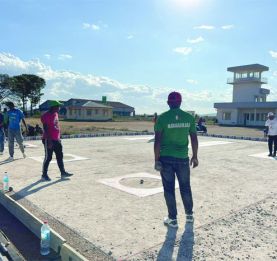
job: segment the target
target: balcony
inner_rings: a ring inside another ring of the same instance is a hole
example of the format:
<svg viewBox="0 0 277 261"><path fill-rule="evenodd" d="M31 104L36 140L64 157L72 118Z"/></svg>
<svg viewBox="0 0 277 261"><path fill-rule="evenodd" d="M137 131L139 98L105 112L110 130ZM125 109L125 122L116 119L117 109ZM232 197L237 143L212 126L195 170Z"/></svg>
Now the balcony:
<svg viewBox="0 0 277 261"><path fill-rule="evenodd" d="M228 78L227 80L227 84L231 84L246 83L257 82L255 83L267 84L268 82L267 78L263 77L262 78L256 77L248 77L244 78Z"/></svg>
<svg viewBox="0 0 277 261"><path fill-rule="evenodd" d="M261 88L260 90L260 94L262 94L266 95L270 94L270 90L269 89Z"/></svg>

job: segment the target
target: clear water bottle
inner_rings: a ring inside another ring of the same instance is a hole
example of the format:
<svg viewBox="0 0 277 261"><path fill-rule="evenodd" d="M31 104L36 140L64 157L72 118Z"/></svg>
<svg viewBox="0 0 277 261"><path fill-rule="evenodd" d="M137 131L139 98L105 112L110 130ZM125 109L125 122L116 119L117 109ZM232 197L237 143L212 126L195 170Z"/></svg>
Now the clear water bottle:
<svg viewBox="0 0 277 261"><path fill-rule="evenodd" d="M7 172L5 172L3 179L3 190L4 192L8 192L9 190L9 177Z"/></svg>
<svg viewBox="0 0 277 261"><path fill-rule="evenodd" d="M42 256L48 255L50 252L50 229L47 221L44 221L44 223L41 228L41 237L40 252Z"/></svg>

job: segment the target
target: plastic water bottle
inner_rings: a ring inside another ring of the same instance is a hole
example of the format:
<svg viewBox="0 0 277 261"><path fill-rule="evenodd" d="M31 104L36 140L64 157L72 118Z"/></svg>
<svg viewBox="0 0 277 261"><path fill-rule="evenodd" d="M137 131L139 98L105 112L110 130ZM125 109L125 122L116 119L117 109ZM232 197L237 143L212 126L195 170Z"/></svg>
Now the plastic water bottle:
<svg viewBox="0 0 277 261"><path fill-rule="evenodd" d="M44 221L44 223L41 228L41 237L40 252L42 256L48 255L50 252L50 229L47 221Z"/></svg>
<svg viewBox="0 0 277 261"><path fill-rule="evenodd" d="M9 177L7 172L5 172L5 174L3 178L3 190L4 192L8 192L9 190Z"/></svg>

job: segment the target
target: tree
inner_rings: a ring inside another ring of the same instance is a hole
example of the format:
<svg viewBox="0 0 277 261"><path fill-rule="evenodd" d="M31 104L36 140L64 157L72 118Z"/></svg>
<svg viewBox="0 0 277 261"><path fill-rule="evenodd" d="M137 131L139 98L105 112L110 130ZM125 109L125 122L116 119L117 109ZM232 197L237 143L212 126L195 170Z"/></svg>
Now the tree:
<svg viewBox="0 0 277 261"><path fill-rule="evenodd" d="M12 92L10 88L10 79L9 75L5 74L0 74L0 102L1 102L5 99L12 95Z"/></svg>
<svg viewBox="0 0 277 261"><path fill-rule="evenodd" d="M33 115L33 109L38 103L39 105L40 100L43 95L43 93L41 93L41 89L37 89L33 90L29 96L30 101L31 115Z"/></svg>
<svg viewBox="0 0 277 261"><path fill-rule="evenodd" d="M21 99L24 113L27 109L27 102L30 101L31 105L31 112L32 114L33 107L39 103L40 99L43 94L41 92L45 85L46 84L44 79L38 76L30 74L24 74L12 77L11 84L11 90Z"/></svg>

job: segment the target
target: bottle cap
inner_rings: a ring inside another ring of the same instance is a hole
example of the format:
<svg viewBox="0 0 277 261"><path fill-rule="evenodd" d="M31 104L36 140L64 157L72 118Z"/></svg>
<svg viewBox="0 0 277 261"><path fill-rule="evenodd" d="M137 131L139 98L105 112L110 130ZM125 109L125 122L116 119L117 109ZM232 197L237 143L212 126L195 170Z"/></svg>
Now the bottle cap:
<svg viewBox="0 0 277 261"><path fill-rule="evenodd" d="M48 221L44 220L46 221L43 221L44 224L48 224Z"/></svg>

